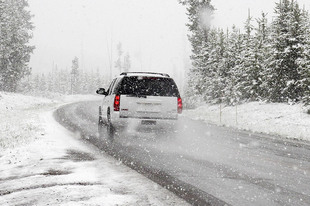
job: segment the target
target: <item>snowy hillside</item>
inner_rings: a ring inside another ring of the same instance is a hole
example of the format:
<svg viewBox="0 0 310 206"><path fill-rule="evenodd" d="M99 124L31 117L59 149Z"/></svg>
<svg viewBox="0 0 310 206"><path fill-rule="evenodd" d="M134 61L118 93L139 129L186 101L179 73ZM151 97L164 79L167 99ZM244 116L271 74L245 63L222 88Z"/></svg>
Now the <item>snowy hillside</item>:
<svg viewBox="0 0 310 206"><path fill-rule="evenodd" d="M196 120L202 120L209 123L231 127L235 127L240 129L280 136L290 138L305 140L310 141L310 114L307 114L307 108L299 104L290 105L278 103L272 103L252 102L236 106L228 106L224 107L220 105L207 105L201 106L194 110L187 110L182 114Z"/></svg>

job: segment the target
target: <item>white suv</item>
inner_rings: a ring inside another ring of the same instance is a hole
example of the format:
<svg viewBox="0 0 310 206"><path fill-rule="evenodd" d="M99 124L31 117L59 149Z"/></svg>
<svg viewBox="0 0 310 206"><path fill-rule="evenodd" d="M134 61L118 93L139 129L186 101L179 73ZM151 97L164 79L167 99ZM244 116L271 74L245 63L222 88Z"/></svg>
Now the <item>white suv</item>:
<svg viewBox="0 0 310 206"><path fill-rule="evenodd" d="M113 80L107 91L103 88L98 89L96 93L106 96L103 99L102 104L99 108L99 134L102 135L104 122L106 124L109 137L113 138L115 130L128 126L128 124L133 123L138 126L159 125L164 125L168 123L175 122L178 118L178 114L182 113L182 101L177 87L174 81L168 74L144 72L125 72Z"/></svg>

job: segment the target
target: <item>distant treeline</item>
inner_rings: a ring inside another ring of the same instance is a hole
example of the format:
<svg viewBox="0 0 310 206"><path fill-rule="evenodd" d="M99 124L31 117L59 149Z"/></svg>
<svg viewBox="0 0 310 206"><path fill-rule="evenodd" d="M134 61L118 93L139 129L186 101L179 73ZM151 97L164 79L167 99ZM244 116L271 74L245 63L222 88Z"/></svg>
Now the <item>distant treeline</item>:
<svg viewBox="0 0 310 206"><path fill-rule="evenodd" d="M200 98L209 103L216 103L237 104L246 101L255 101L260 100L274 102L303 102L310 105L310 23L308 11L300 8L296 1L287 0L283 0L275 4L273 19L271 23L267 23L267 15L263 12L261 17L254 20L250 15L245 21L244 32L233 26L231 30L213 29L206 18L211 18L214 9L209 0L180 0L181 3L187 6L189 21L188 27L190 31L189 39L192 46L192 67L189 72L188 84L185 94L188 106L192 105Z"/></svg>
<svg viewBox="0 0 310 206"><path fill-rule="evenodd" d="M106 81L103 77L98 71L94 72L80 72L72 75L72 71L66 70L62 70L54 69L53 72L46 74L36 74L30 75L25 78L18 84L17 91L22 93L33 94L31 95L49 96L55 94L66 94L64 95L73 94L94 94L97 89L106 85Z"/></svg>

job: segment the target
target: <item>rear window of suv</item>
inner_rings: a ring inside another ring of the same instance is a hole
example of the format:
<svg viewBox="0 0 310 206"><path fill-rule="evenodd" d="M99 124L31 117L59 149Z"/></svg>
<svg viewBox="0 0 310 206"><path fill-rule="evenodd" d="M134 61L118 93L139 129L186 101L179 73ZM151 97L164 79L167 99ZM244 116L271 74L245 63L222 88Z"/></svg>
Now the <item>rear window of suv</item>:
<svg viewBox="0 0 310 206"><path fill-rule="evenodd" d="M119 86L117 89L117 93L122 95L145 96L173 96L177 97L179 96L179 92L175 83L173 79L169 78L154 77L142 76L132 76L128 77L124 77Z"/></svg>

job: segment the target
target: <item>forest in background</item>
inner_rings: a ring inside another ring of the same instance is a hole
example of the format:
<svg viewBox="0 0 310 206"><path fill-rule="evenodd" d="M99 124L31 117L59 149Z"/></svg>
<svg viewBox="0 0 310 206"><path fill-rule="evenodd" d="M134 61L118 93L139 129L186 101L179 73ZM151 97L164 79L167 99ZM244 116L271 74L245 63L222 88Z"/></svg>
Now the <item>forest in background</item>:
<svg viewBox="0 0 310 206"><path fill-rule="evenodd" d="M275 6L272 22L268 22L267 14L263 13L260 17L254 19L251 15L245 20L244 29L240 29L235 27L225 30L212 27L212 16L214 9L210 0L178 0L187 7L189 35L189 40L192 46L192 66L189 71L184 97L185 106L192 107L198 102L217 103L223 103L233 105L249 101L285 102L290 103L301 102L305 104L310 104L310 20L308 11L301 8L295 0L280 0ZM37 93L44 92L54 92L64 94L91 93L97 88L105 84L105 80L100 75L98 71L87 73L72 64L72 68L68 70L54 68L49 74L32 74L29 65L30 58L35 47L29 43L32 37L33 23L27 0L14 1L0 0L0 91ZM116 69L123 69L118 61L114 63ZM128 57L128 71L130 66L129 55Z"/></svg>
<svg viewBox="0 0 310 206"><path fill-rule="evenodd" d="M289 103L302 102L306 104L310 104L310 23L308 11L301 9L296 0L281 0L275 4L273 19L269 24L267 16L263 11L261 16L255 19L250 14L246 20L242 31L234 26L230 29L225 30L212 27L212 16L214 9L210 0L179 0L179 2L187 7L187 13L189 21L188 26L190 32L189 36L189 40L192 46L192 54L191 56L192 66L189 70L187 84L185 92L185 103L187 107L195 107L197 103L202 101L208 103L222 103L230 105L238 104L249 101L285 102Z"/></svg>
<svg viewBox="0 0 310 206"><path fill-rule="evenodd" d="M72 70L57 69L57 67L55 67L52 72L46 73L29 75L21 80L18 84L16 91L22 93L37 96L42 96L49 97L58 94L68 95L75 94L95 94L95 91L100 87L106 86L108 80L104 76L100 74L98 70L95 72L92 71L90 72L79 71L78 68L75 72L72 68Z"/></svg>

